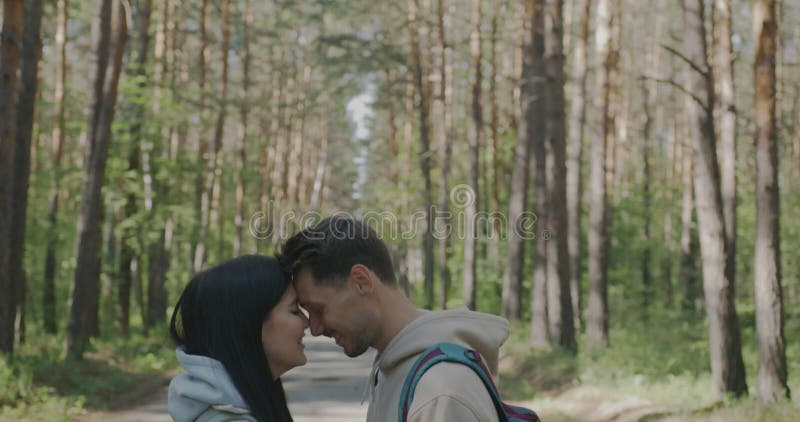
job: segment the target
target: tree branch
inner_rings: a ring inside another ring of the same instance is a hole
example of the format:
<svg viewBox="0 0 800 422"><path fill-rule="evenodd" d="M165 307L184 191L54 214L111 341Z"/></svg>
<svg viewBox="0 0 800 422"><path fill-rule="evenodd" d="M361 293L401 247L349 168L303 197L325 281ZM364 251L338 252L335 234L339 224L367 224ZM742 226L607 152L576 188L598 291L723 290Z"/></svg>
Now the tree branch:
<svg viewBox="0 0 800 422"><path fill-rule="evenodd" d="M661 44L661 47L679 58L688 64L694 70L701 74L704 78L708 79L708 74L707 70L703 70L700 66L696 64L681 53L673 48L665 44Z"/></svg>
<svg viewBox="0 0 800 422"><path fill-rule="evenodd" d="M667 79L663 79L652 77L645 75L643 75L638 79L643 80L648 80L660 83L664 83L672 86L691 97L694 101L698 103L702 109L707 111L707 106L702 99L691 92L680 84L672 80Z"/></svg>

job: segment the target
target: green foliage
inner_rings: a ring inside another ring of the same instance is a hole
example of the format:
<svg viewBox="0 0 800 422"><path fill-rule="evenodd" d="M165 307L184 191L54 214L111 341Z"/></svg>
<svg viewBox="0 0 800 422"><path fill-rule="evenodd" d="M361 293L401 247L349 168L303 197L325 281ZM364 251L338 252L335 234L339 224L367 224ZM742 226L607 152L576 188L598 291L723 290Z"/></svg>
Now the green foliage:
<svg viewBox="0 0 800 422"><path fill-rule="evenodd" d="M164 328L147 336L135 334L127 338L116 338L108 340L94 340L84 360L80 361L63 361L62 354L63 336L54 336L36 332L18 351L13 361L0 360L0 419L62 420L77 417L91 409L105 409L123 405L159 387L176 368L173 349L164 339Z"/></svg>
<svg viewBox="0 0 800 422"><path fill-rule="evenodd" d="M798 420L800 409L796 403L785 402L766 406L759 403L757 396L757 346L752 322L753 309L740 306L743 323L743 352L751 395L740 400L717 401L711 376L705 321L692 316L662 312L652 316L651 321L628 322L624 327L612 327L610 348L593 351L586 350L583 338L579 339L579 354L575 356L559 351L540 351L531 349L529 342L529 324L514 325L510 337L502 349L500 386L505 398L520 401L533 399L534 408L545 410L546 415L559 412L552 409L576 404L569 391L580 392L599 405L610 406L620 400L648 404L662 414L673 415L682 420L709 420L722 421L742 418L746 414L753 420ZM789 318L786 331L790 389L795 393L800 387L800 343L795 340L800 336L800 324L794 316Z"/></svg>

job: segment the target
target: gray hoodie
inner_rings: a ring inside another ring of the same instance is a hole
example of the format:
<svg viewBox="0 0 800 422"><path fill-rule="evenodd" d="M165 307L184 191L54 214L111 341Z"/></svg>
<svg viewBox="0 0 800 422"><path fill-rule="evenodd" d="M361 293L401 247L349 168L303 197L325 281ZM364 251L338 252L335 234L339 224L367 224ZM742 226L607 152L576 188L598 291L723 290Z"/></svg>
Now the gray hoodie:
<svg viewBox="0 0 800 422"><path fill-rule="evenodd" d="M479 351L490 370L496 375L500 347L509 335L509 323L501 317L463 309L435 312L423 311L424 315L411 322L394 337L384 351L375 358L369 388L371 400L368 411L367 422L396 422L398 418L398 404L403 383L411 367L421 353L431 345L441 342L456 343ZM409 413L409 422L492 422L498 419L491 397L478 376L469 368L461 364L445 362L438 364L425 373L418 384Z"/></svg>
<svg viewBox="0 0 800 422"><path fill-rule="evenodd" d="M220 412L229 413L233 419L250 419L248 406L237 390L221 362L205 356L187 354L180 346L176 351L176 357L185 371L173 378L170 383L168 397L168 408L171 416L176 422L189 421L194 421L210 408Z"/></svg>

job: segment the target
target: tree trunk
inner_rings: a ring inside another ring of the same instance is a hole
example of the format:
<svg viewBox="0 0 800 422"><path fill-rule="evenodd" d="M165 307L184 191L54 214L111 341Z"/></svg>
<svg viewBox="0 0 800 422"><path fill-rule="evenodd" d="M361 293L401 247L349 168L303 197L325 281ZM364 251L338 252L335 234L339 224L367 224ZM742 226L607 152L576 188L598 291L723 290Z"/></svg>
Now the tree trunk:
<svg viewBox="0 0 800 422"><path fill-rule="evenodd" d="M574 317L570 292L570 284L567 237L566 168L566 149L563 41L563 0L547 0L544 14L546 31L545 38L546 55L545 60L547 102L546 106L547 124L547 163L547 222L546 231L539 234L540 238L546 239L547 259L547 270L548 320L551 339L564 349L575 352L577 348L574 330Z"/></svg>
<svg viewBox="0 0 800 422"><path fill-rule="evenodd" d="M533 347L540 348L549 347L555 336L551 331L549 290L548 243L552 241L545 234L549 227L549 200L548 196L549 178L547 154L548 148L547 127L552 98L547 81L547 69L545 45L545 0L536 0L532 5L534 16L531 22L535 49L534 91L538 97L534 104L535 109L532 118L533 135L531 139L534 162L533 174L534 208L537 219L536 223L535 252L531 304L531 342ZM557 311L559 305L554 305Z"/></svg>
<svg viewBox="0 0 800 422"><path fill-rule="evenodd" d="M641 270L643 290L643 314L647 318L653 300L655 288L651 269L652 263L652 247L653 242L651 234L653 216L651 207L653 195L651 188L652 183L651 154L651 144L653 144L653 129L655 117L653 112L654 100L657 96L657 86L655 82L642 80L641 83L644 120L642 127L642 143L643 189L644 226L643 230L644 250L642 251ZM645 28L656 28L651 32L647 31L645 45L647 49L645 54L647 73L654 76L660 69L659 43L661 38L661 20L656 11L649 8L645 22Z"/></svg>
<svg viewBox="0 0 800 422"><path fill-rule="evenodd" d="M16 114L16 130L14 144L14 155L11 220L9 264L8 270L14 294L15 320L20 321L18 325L18 339L24 338L23 310L25 306L24 296L26 289L23 263L25 247L25 236L31 156L31 143L35 113L35 104L37 96L38 66L41 53L41 36L42 0L30 0L25 8L24 26L18 100Z"/></svg>
<svg viewBox="0 0 800 422"><path fill-rule="evenodd" d="M574 57L572 67L572 74L574 79L570 105L567 153L567 172L566 176L567 202L567 228L570 274L570 286L573 309L577 317L576 321L580 328L584 326L581 277L582 273L581 234L581 218L583 182L581 172L583 151L582 147L586 122L588 46L592 0L581 0L580 35L574 40Z"/></svg>
<svg viewBox="0 0 800 422"><path fill-rule="evenodd" d="M244 225L245 217L244 213L245 177L244 171L246 164L246 148L248 133L248 112L249 108L248 93L250 82L250 65L249 28L253 19L250 11L251 1L246 0L243 13L243 29L242 82L242 94L240 109L240 119L239 148L238 152L239 166L237 178L237 183L235 192L236 212L234 224L236 233L233 246L233 255L238 256L242 254Z"/></svg>
<svg viewBox="0 0 800 422"><path fill-rule="evenodd" d="M498 73L497 69L498 19L498 12L496 9L492 15L491 32L490 73L489 84L490 119L491 155L491 187L486 189L491 192L491 211L493 216L500 212L500 195L502 183L505 179L505 175L500 164L499 129L499 113L497 97L497 85ZM490 228L491 232L490 239L492 239L491 246L493 252L491 255L493 261L497 262L498 248L498 243L496 240L499 235L498 231L500 227L493 219L493 223Z"/></svg>
<svg viewBox="0 0 800 422"><path fill-rule="evenodd" d="M590 211L588 240L589 254L589 290L586 327L589 348L602 348L608 345L608 303L607 294L608 250L610 243L608 237L610 220L608 216L607 161L607 146L614 141L615 132L614 119L614 110L610 107L611 93L610 81L616 69L618 57L612 46L612 33L615 22L615 9L620 6L617 0L600 0L598 3L596 41L596 82L595 107L600 115L598 125L600 132L596 140L592 144L592 155L590 185Z"/></svg>
<svg viewBox="0 0 800 422"><path fill-rule="evenodd" d="M222 173L224 157L223 144L223 137L227 110L228 74L229 70L230 30L230 0L223 0L221 5L222 11L222 54L221 61L222 71L217 92L218 106L210 160L211 167L209 178L210 184L206 186L211 190L211 196L209 202L210 224L218 229L221 234L225 220L221 217L224 192L222 190ZM219 260L223 259L222 246L225 241L220 235L217 240L218 252L216 259Z"/></svg>
<svg viewBox="0 0 800 422"><path fill-rule="evenodd" d="M194 205L195 215L195 226L192 240L190 273L193 274L201 270L206 258L206 245L208 233L208 217L209 188L207 188L206 178L214 175L209 170L208 143L205 138L205 131L207 108L207 97L206 90L207 74L206 69L208 44L207 33L207 16L208 0L202 0L200 10L199 24L200 40L200 46L198 67L200 75L198 83L200 111L199 116L199 123L196 136L198 144L196 162L197 174L195 180L195 201Z"/></svg>
<svg viewBox="0 0 800 422"><path fill-rule="evenodd" d="M68 11L67 0L57 0L57 21L55 37L56 50L58 55L58 62L56 69L54 96L53 102L55 107L53 128L51 137L52 141L52 157L54 171L52 173L51 180L47 234L47 242L43 286L43 298L42 309L45 332L53 333L57 331L55 309L55 283L58 209L59 203L60 179L59 175L64 141L65 113L64 91L66 76L66 36Z"/></svg>
<svg viewBox="0 0 800 422"><path fill-rule="evenodd" d="M114 115L118 84L127 35L125 12L119 0L97 0L98 14L93 24L93 43L97 58L94 70L94 86L92 103L88 112L87 127L87 142L89 146L86 156L80 215L78 223L78 246L73 297L67 334L67 358L81 359L87 346L91 329L92 314L96 314L100 271L100 260L102 209L101 191L105 176L105 168L111 136L111 125ZM113 60L109 67L109 57Z"/></svg>
<svg viewBox="0 0 800 422"><path fill-rule="evenodd" d="M736 188L736 116L733 65L731 0L715 0L712 9L713 35L714 44L713 55L715 93L714 112L717 136L716 151L719 162L720 178L720 183L725 232L725 238L728 254L725 271L732 284L735 282L736 230L736 205L737 201Z"/></svg>
<svg viewBox="0 0 800 422"><path fill-rule="evenodd" d="M761 401L768 404L791 396L787 381L787 365L786 361L780 251L778 164L778 129L776 117L776 40L779 26L776 17L774 0L758 0L753 7L753 25L756 42L754 70L754 89L756 169L756 232L754 265L757 337L759 350L758 388Z"/></svg>
<svg viewBox="0 0 800 422"><path fill-rule="evenodd" d="M650 141L652 126L652 118L650 108L650 103L653 93L647 82L643 82L642 87L643 91L643 107L645 120L642 131L642 144L643 182L642 188L644 215L644 223L643 232L644 250L642 251L641 270L643 290L643 312L646 317L649 313L653 295L653 283L651 271L651 246L652 242L651 233L651 222L652 218L651 211L652 194L651 192Z"/></svg>
<svg viewBox="0 0 800 422"><path fill-rule="evenodd" d="M739 324L734 301L734 286L726 270L729 257L726 241L713 122L713 82L711 70L707 63L703 0L684 0L684 54L702 73L695 70L689 74L689 90L700 100L691 103L689 124L694 127L694 177L704 288L709 325L710 352L712 372L718 394L732 393L737 396L747 393L744 367L742 359Z"/></svg>
<svg viewBox="0 0 800 422"><path fill-rule="evenodd" d="M540 63L543 50L543 42L534 27L540 9L537 2L526 6L526 14L523 18L531 23L530 33L523 32L523 66L520 93L520 117L518 121L517 140L514 152L514 164L510 189L509 214L507 232L508 243L506 267L502 287L502 303L501 312L504 317L511 319L518 319L521 313L520 300L523 272L525 243L530 237L524 231L534 218L526 210L530 159L533 140L537 133L536 124L540 116L536 114L539 109L538 102L543 101L536 90L540 83L537 79L537 66L541 67Z"/></svg>
<svg viewBox="0 0 800 422"><path fill-rule="evenodd" d="M464 200L465 210L465 219L464 270L463 278L464 300L467 307L475 310L476 302L476 260L477 228L476 221L478 212L480 165L480 157L479 153L483 134L483 113L481 103L481 84L482 80L481 63L481 36L480 32L481 20L481 0L473 0L472 7L472 22L473 28L470 36L471 68L472 83L471 88L471 103L470 124L468 128L469 152L469 187L472 193Z"/></svg>
<svg viewBox="0 0 800 422"><path fill-rule="evenodd" d="M426 212L426 224L423 242L424 260L425 308L431 309L434 301L433 294L434 260L434 222L432 192L430 142L429 104L428 91L425 85L419 34L420 20L418 16L419 0L409 0L409 23L411 47L412 68L416 90L419 95L420 143L419 155L424 184L424 189L423 193Z"/></svg>
<svg viewBox="0 0 800 422"><path fill-rule="evenodd" d="M696 245L696 238L693 228L695 224L694 187L693 181L694 174L691 145L683 144L681 148L681 166L683 190L682 197L681 226L681 236L680 243L681 255L679 276L682 295L682 308L686 311L694 310L700 312L702 304L698 283L695 257ZM694 137L690 127L686 126L681 138L688 139Z"/></svg>
<svg viewBox="0 0 800 422"><path fill-rule="evenodd" d="M10 244L8 240L13 232L12 225L14 146L16 127L17 72L20 54L23 22L23 0L3 0L3 24L0 45L0 241L0 268L8 269L11 258ZM16 296L14 280L9 271L4 270L0 272L0 291L5 292L0 300L0 352L12 353L14 342L14 328L16 312Z"/></svg>
<svg viewBox="0 0 800 422"><path fill-rule="evenodd" d="M439 157L441 164L441 188L439 194L439 214L445 216L449 216L449 180L451 168L452 144L452 121L450 100L451 96L450 63L450 48L446 39L447 29L445 25L446 15L445 0L439 0L437 4L437 26L439 37L439 94L434 101L434 109L439 111L441 118L441 122L437 127L437 133L439 149ZM445 309L447 305L448 292L452 277L449 265L451 236L441 236L438 240L439 259L441 263L439 268L440 282L439 309ZM468 288L465 283L464 288Z"/></svg>

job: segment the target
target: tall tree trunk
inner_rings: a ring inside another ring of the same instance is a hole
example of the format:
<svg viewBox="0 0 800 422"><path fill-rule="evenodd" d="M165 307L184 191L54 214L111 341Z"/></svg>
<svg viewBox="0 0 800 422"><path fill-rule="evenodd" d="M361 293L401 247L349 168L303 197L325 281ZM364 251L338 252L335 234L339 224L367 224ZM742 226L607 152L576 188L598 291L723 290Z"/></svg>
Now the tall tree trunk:
<svg viewBox="0 0 800 422"><path fill-rule="evenodd" d="M209 177L210 184L206 186L212 191L209 203L210 223L218 229L220 234L217 240L219 253L216 260L221 260L224 255L220 252L225 241L221 235L224 223L224 219L221 215L223 208L222 174L224 157L223 144L224 129L227 112L227 101L229 62L230 38L230 0L222 0L222 55L221 59L222 71L217 93L217 98L219 102L212 145L213 145L210 158L211 170Z"/></svg>
<svg viewBox="0 0 800 422"><path fill-rule="evenodd" d="M693 139L694 151L694 176L704 288L709 325L710 352L712 372L718 394L732 393L738 396L747 392L744 367L742 358L739 324L734 301L734 285L726 270L729 257L727 249L713 121L713 75L707 61L706 34L704 26L703 0L684 0L684 54L696 69L689 74L689 91L699 98L691 104L689 124L695 128Z"/></svg>
<svg viewBox="0 0 800 422"><path fill-rule="evenodd" d="M518 121L517 140L514 152L514 164L511 181L507 235L508 240L507 259L502 288L501 312L504 317L517 320L521 312L520 301L525 251L525 241L529 238L524 231L532 218L526 210L528 189L529 167L533 140L536 135L536 128L535 124L540 116L536 114L538 110L537 101L541 101L537 87L536 73L543 50L541 38L533 27L539 13L538 2L526 5L526 13L523 18L529 21L531 25L529 33L522 32L523 38L523 66L520 93L520 117ZM540 46L535 44L538 36Z"/></svg>
<svg viewBox="0 0 800 422"><path fill-rule="evenodd" d="M439 0L437 4L437 26L439 37L439 93L434 103L434 109L439 111L442 117L441 123L437 126L437 132L439 151L439 156L441 164L441 188L439 194L439 214L445 216L449 215L449 181L451 166L452 144L451 89L452 85L449 77L450 71L450 47L447 42L446 9L445 4L446 0ZM452 278L449 265L451 236L441 236L439 240L440 282L439 309L445 309L447 303L449 286ZM465 283L464 288L468 288Z"/></svg>
<svg viewBox="0 0 800 422"><path fill-rule="evenodd" d="M40 33L42 13L42 0L32 0L26 3L22 44L22 54L16 120L17 125L15 135L12 197L10 245L9 264L8 270L16 297L15 302L18 339L25 338L24 328L25 286L25 276L23 264L25 245L25 236L31 156L31 143L35 113L35 102L37 97L38 67L41 51L41 42Z"/></svg>
<svg viewBox="0 0 800 422"><path fill-rule="evenodd" d="M589 348L602 348L608 346L608 310L607 287L609 232L607 172L607 146L615 141L614 111L611 107L611 89L610 82L612 75L616 70L618 57L612 46L612 33L616 16L615 9L620 6L618 0L600 0L598 4L597 19L597 30L595 35L596 49L596 82L595 107L600 115L598 125L600 132L597 139L592 143L592 155L590 185L590 211L588 240L589 248L589 290L586 327Z"/></svg>
<svg viewBox="0 0 800 422"><path fill-rule="evenodd" d="M694 214L695 209L694 202L694 172L691 145L683 144L680 149L681 153L682 192L681 231L680 245L681 255L679 272L682 301L682 308L686 311L694 310L699 312L701 307L700 292L698 284L695 255L697 241L693 229L696 220ZM682 132L682 139L691 139L694 135L688 125Z"/></svg>
<svg viewBox="0 0 800 422"><path fill-rule="evenodd" d="M498 20L498 11L495 9L492 15L491 28L490 74L489 85L490 118L491 156L491 186L486 189L491 192L491 212L492 216L496 215L500 210L500 197L501 187L505 177L500 164L499 127L499 113L497 97L497 86L498 72L497 68ZM492 239L491 246L492 250L491 259L496 262L498 261L498 243L496 239L498 235L499 225L492 218L491 232L490 239Z"/></svg>
<svg viewBox="0 0 800 422"><path fill-rule="evenodd" d="M736 187L736 115L733 64L731 0L715 0L712 8L713 38L714 42L713 57L715 92L714 112L717 138L716 151L719 162L720 178L720 183L725 232L725 238L728 254L725 271L731 283L735 283L736 229L736 206L737 202Z"/></svg>
<svg viewBox="0 0 800 422"><path fill-rule="evenodd" d="M207 73L207 51L208 47L207 26L207 16L208 0L202 0L199 19L200 45L198 67L200 75L198 83L200 112L199 113L199 123L196 136L198 145L196 161L197 174L195 180L195 201L194 205L195 215L195 226L192 240L190 273L194 274L202 269L206 256L206 247L208 232L208 207L210 189L206 185L206 178L214 175L209 170L208 143L205 138L205 130L207 110L207 95L206 91Z"/></svg>
<svg viewBox="0 0 800 422"><path fill-rule="evenodd" d="M420 148L419 152L420 164L423 175L424 187L423 195L426 212L426 226L423 241L424 261L425 308L430 309L434 301L433 295L434 259L434 223L431 174L430 134L428 90L425 85L419 32L420 28L420 20L418 15L419 5L419 0L409 0L409 28L410 32L412 67L414 81L419 98L420 140Z"/></svg>
<svg viewBox="0 0 800 422"><path fill-rule="evenodd" d="M17 72L20 54L23 23L23 0L3 0L3 24L0 45L0 268L9 269L11 254L9 240L12 232L14 145L16 126ZM0 352L12 353L14 344L14 328L16 313L16 296L14 280L10 272L4 269L0 274L0 291L5 292L0 300Z"/></svg>
<svg viewBox="0 0 800 422"><path fill-rule="evenodd" d="M652 242L651 233L651 222L652 218L651 211L652 196L651 189L650 144L650 140L652 128L652 119L650 107L650 103L653 93L647 82L643 82L642 87L643 91L643 107L645 120L642 131L642 141L643 185L642 189L644 214L644 223L643 232L644 250L642 251L641 270L643 290L643 312L646 317L649 313L653 295L653 283L651 269L651 246Z"/></svg>
<svg viewBox="0 0 800 422"><path fill-rule="evenodd" d="M761 401L765 403L774 402L791 395L787 382L787 366L786 362L780 250L778 164L778 129L776 117L776 46L779 27L775 11L775 0L758 0L753 7L753 25L756 42L754 70L754 87L756 170L756 233L754 266L756 310L756 321L759 351L758 387Z"/></svg>
<svg viewBox="0 0 800 422"><path fill-rule="evenodd" d="M156 160L144 177L152 179L152 188L155 198L147 214L152 227L158 231L158 236L148 243L148 274L146 326L154 326L165 322L167 302L166 284L166 274L169 268L173 221L169 216L163 217L162 209L167 205L171 192L170 184L166 183L160 178L152 176L160 173ZM174 75L174 68L171 57L174 53L172 44L174 28L173 15L169 2L165 2L161 10L161 22L157 29L154 52L153 91L153 100L152 111L153 115L160 115L162 107L164 79L168 72ZM159 157L162 162L172 161L178 155L179 142L176 138L181 136L168 125L163 125L159 142L152 143L147 150L154 157Z"/></svg>
<svg viewBox="0 0 800 422"><path fill-rule="evenodd" d="M248 93L250 82L250 63L249 28L253 19L250 11L251 5L251 0L245 0L243 15L243 38L242 75L242 94L240 109L240 125L238 157L239 161L236 190L235 189L236 213L234 223L236 233L233 246L233 255L238 256L242 254L244 223L245 219L244 210L245 182L245 176L244 171L246 164L246 148L248 133L248 112L249 108Z"/></svg>
<svg viewBox="0 0 800 422"><path fill-rule="evenodd" d="M122 230L122 235L119 267L120 279L117 294L117 312L118 324L123 334L127 334L129 330L130 312L131 272L131 262L135 253L135 243L139 236L135 229ZM146 84L146 68L149 49L149 33L151 4L151 0L145 0L137 4L136 23L137 34L136 39L137 43L135 61L132 65L134 74L138 80L137 87L140 91L144 91ZM148 148L142 128L145 120L144 104L138 102L133 106L135 110L134 121L129 130L133 139L128 156L128 171L138 175L141 171L141 163L142 147ZM125 214L124 218L132 218L138 211L137 196L133 189L129 188L124 209Z"/></svg>
<svg viewBox="0 0 800 422"><path fill-rule="evenodd" d="M567 193L567 228L570 275L570 286L573 309L577 316L576 321L580 327L584 327L581 278L582 274L581 236L581 218L583 181L581 175L583 150L582 146L586 123L588 63L588 45L592 0L581 0L580 8L581 14L579 36L574 39L574 56L572 66L573 83L570 107L568 132L566 185Z"/></svg>
<svg viewBox="0 0 800 422"><path fill-rule="evenodd" d="M471 88L471 117L468 129L469 151L469 185L472 195L466 199L465 219L464 270L463 278L464 300L468 308L475 309L476 303L476 261L477 229L476 220L478 213L479 187L480 140L483 135L483 114L481 102L481 84L482 80L481 63L481 0L473 0L472 7L472 22L473 28L470 36L471 68L472 81Z"/></svg>
<svg viewBox="0 0 800 422"><path fill-rule="evenodd" d="M548 190L550 182L549 178L547 154L548 149L547 138L547 126L549 119L551 92L547 83L546 42L545 28L546 0L537 0L530 5L534 8L534 17L532 21L533 41L536 51L534 78L534 91L538 97L534 104L535 109L532 122L533 134L531 139L534 165L533 171L534 211L537 217L536 224L535 251L531 298L531 345L538 348L549 347L554 338L550 321L549 298L548 244L552 241L545 235L549 227L549 211Z"/></svg>
<svg viewBox="0 0 800 422"><path fill-rule="evenodd" d="M644 226L643 230L644 250L642 251L641 270L643 289L643 315L648 316L653 299L655 288L651 271L652 261L652 221L653 217L651 207L653 194L651 190L652 181L651 156L651 147L653 135L653 129L655 117L653 112L654 100L657 95L657 86L654 81L644 80L641 83L644 120L642 127L642 140L643 188ZM657 11L648 9L645 22L645 28L655 27L653 32L647 31L645 44L647 51L645 55L646 61L647 73L653 75L659 71L660 66L659 45L661 34L661 20Z"/></svg>
<svg viewBox="0 0 800 422"><path fill-rule="evenodd" d="M97 302L99 285L102 209L101 191L105 176L105 168L111 136L111 125L114 116L118 84L127 37L125 13L120 0L96 0L98 13L93 24L93 44L97 59L94 69L94 86L92 103L88 112L87 127L87 140L89 147L86 156L80 215L78 223L78 245L73 296L68 327L66 349L68 358L80 360L88 344L91 328L92 316L97 313Z"/></svg>
<svg viewBox="0 0 800 422"><path fill-rule="evenodd" d="M51 137L52 141L52 161L53 169L51 179L47 234L47 242L44 273L42 311L45 331L49 333L55 333L57 329L55 311L55 284L58 208L59 208L60 180L59 174L64 141L65 115L65 97L64 93L66 77L66 36L68 9L67 0L57 0L57 20L55 38L56 49L58 56L58 61L56 68L54 95L54 123Z"/></svg>
<svg viewBox="0 0 800 422"><path fill-rule="evenodd" d="M566 142L564 84L565 84L563 51L563 0L547 0L545 12L546 83L547 101L546 107L547 123L547 220L546 233L541 233L540 237L549 239L546 244L547 252L547 267L548 323L552 340L564 349L575 352L577 348L574 329L574 317L570 289L570 270L568 258L567 235L566 166Z"/></svg>

